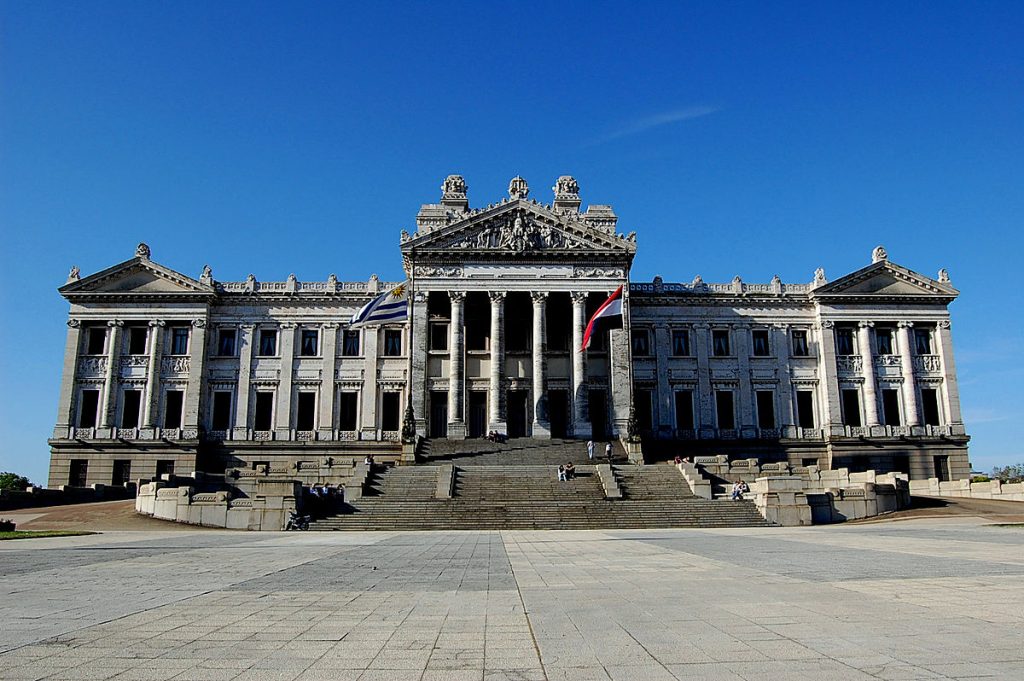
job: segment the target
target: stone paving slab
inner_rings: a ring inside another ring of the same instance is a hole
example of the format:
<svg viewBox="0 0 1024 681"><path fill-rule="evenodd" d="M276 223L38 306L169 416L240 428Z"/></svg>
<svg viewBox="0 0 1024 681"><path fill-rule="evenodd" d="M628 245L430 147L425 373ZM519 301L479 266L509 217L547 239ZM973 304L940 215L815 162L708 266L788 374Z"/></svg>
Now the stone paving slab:
<svg viewBox="0 0 1024 681"><path fill-rule="evenodd" d="M43 679L360 681L410 679L419 681L685 679L1024 679L1024 531L962 519L878 525L777 529L357 533L121 532L0 544L0 678L25 681Z"/></svg>

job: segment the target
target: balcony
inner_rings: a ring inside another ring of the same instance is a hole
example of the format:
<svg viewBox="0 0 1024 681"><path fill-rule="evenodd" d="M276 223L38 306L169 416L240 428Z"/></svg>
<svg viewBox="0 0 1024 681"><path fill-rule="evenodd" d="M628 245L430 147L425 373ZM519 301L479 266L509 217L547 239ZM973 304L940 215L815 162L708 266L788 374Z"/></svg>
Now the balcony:
<svg viewBox="0 0 1024 681"><path fill-rule="evenodd" d="M859 355L841 355L836 357L837 372L840 377L847 376L861 376L863 373L863 358Z"/></svg>

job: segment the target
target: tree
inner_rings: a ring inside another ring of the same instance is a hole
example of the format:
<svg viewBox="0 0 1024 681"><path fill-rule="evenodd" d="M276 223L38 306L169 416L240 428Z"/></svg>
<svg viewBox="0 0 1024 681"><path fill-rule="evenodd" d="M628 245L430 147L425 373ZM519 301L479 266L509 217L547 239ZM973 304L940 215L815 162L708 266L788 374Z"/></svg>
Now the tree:
<svg viewBox="0 0 1024 681"><path fill-rule="evenodd" d="M1017 464L1001 467L993 467L992 478L1001 480L1006 483L1014 483L1024 480L1024 463Z"/></svg>
<svg viewBox="0 0 1024 681"><path fill-rule="evenodd" d="M22 491L32 484L29 479L11 472L0 472L0 490L15 490Z"/></svg>

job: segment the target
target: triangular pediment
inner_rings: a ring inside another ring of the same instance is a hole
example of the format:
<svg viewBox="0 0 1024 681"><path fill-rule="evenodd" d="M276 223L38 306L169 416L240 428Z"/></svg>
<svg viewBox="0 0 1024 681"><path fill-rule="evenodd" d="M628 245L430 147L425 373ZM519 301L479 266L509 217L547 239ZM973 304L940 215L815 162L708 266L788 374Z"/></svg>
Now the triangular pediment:
<svg viewBox="0 0 1024 681"><path fill-rule="evenodd" d="M61 294L70 297L96 295L169 295L202 296L215 294L213 287L144 258L137 257L97 273L69 283L59 289Z"/></svg>
<svg viewBox="0 0 1024 681"><path fill-rule="evenodd" d="M484 252L492 255L509 254L547 256L571 252L597 253L630 257L636 252L635 236L626 237L588 226L577 212L560 212L526 200L514 200L493 207L456 216L450 224L425 232L419 232L403 241L402 250L406 253L414 249L416 253L436 251L454 254L462 252Z"/></svg>
<svg viewBox="0 0 1024 681"><path fill-rule="evenodd" d="M916 298L925 297L954 298L960 293L946 281L937 281L886 260L883 260L827 284L817 287L812 294L818 298L830 296L847 297L873 296L884 297L901 297Z"/></svg>

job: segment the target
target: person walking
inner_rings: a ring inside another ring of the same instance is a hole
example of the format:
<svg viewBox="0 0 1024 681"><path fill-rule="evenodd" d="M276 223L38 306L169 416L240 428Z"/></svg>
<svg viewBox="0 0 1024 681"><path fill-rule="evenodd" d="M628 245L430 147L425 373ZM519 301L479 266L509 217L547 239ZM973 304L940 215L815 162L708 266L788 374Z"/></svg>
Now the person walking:
<svg viewBox="0 0 1024 681"><path fill-rule="evenodd" d="M588 459L592 460L594 459L595 447L593 440L589 440L586 444Z"/></svg>
<svg viewBox="0 0 1024 681"><path fill-rule="evenodd" d="M605 449L605 455L610 463L612 459L612 446L611 442L607 442Z"/></svg>

